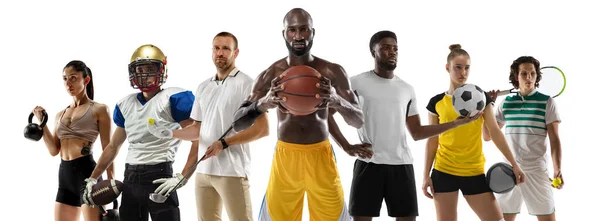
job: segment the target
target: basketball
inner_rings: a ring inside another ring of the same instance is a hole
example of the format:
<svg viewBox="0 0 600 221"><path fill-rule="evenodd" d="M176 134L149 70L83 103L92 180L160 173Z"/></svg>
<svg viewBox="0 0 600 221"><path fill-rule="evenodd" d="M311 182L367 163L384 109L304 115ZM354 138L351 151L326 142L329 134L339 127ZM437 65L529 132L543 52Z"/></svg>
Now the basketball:
<svg viewBox="0 0 600 221"><path fill-rule="evenodd" d="M281 102L282 106L294 115L302 116L310 114L316 111L319 104L323 101L315 96L323 91L316 86L320 82L319 78L320 74L318 71L311 67L303 65L291 67L281 74L282 76L278 83L283 86L283 90L276 95L285 100Z"/></svg>

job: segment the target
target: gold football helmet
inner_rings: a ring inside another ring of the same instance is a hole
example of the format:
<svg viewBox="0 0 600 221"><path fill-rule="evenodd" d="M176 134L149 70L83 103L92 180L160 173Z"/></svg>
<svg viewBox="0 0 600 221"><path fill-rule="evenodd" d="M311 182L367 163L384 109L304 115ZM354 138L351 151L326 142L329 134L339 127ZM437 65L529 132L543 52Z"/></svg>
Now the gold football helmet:
<svg viewBox="0 0 600 221"><path fill-rule="evenodd" d="M168 76L167 73L167 58L159 48L150 44L146 44L137 48L132 55L128 66L129 74L129 78L131 85L134 89L139 89L145 92L154 90L163 85L166 81Z"/></svg>

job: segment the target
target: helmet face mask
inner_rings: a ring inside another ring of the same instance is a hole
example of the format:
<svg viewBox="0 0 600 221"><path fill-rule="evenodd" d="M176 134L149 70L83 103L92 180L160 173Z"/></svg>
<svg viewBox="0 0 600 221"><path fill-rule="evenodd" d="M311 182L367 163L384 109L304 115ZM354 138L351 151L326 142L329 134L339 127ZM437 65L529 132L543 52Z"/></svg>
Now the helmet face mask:
<svg viewBox="0 0 600 221"><path fill-rule="evenodd" d="M131 85L134 89L138 89L144 92L156 90L166 82L166 69L164 65L160 62L149 60L140 60L135 62L134 62L129 65L129 80Z"/></svg>
<svg viewBox="0 0 600 221"><path fill-rule="evenodd" d="M153 45L142 45L134 52L128 65L129 79L131 85L134 89L138 89L144 92L153 91L160 88L167 80L167 64L166 57L160 49Z"/></svg>

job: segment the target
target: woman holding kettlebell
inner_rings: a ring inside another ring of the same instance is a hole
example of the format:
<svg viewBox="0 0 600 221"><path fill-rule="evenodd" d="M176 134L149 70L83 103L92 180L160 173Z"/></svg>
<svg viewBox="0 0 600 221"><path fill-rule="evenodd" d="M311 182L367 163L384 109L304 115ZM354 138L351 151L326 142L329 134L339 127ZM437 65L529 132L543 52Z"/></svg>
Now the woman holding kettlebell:
<svg viewBox="0 0 600 221"><path fill-rule="evenodd" d="M43 134L42 138L51 156L60 154L61 160L59 171L59 184L55 206L55 221L64 221L79 220L81 211L85 221L99 221L101 216L99 208L93 208L83 205L82 194L84 179L90 176L96 164L91 150L96 139L100 136L101 144L103 149L110 142L111 120L107 105L93 101L94 90L91 70L81 61L75 60L68 63L64 68L62 74L65 88L74 101L65 109L56 114L54 132L52 133L46 124L43 128ZM33 111L38 120L43 121L45 109L37 105ZM107 171L108 178L113 179L114 171L112 164Z"/></svg>

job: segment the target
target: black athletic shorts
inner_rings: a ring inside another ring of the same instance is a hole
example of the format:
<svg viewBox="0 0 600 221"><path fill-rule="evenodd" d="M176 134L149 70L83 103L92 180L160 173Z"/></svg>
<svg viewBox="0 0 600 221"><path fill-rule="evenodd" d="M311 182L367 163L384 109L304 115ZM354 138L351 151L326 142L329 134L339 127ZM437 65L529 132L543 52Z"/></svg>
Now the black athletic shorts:
<svg viewBox="0 0 600 221"><path fill-rule="evenodd" d="M61 203L77 207L81 206L83 202L82 196L84 185L84 180L90 176L96 165L96 163L92 155L88 155L69 161L62 160L59 169L59 181L58 190L55 201ZM98 182L103 179L101 177Z"/></svg>
<svg viewBox="0 0 600 221"><path fill-rule="evenodd" d="M482 193L491 192L486 180L485 174L480 174L482 175L463 177L465 176L457 176L446 173L433 169L431 174L432 184L435 192L438 193L448 192L452 192L460 190L463 195L473 195Z"/></svg>
<svg viewBox="0 0 600 221"><path fill-rule="evenodd" d="M418 206L415 179L413 166L409 164L405 165L391 165L368 163L358 160L355 161L353 179L350 193L349 212L351 216L379 217L383 200L385 199L388 215L391 217L409 217L418 216Z"/></svg>

